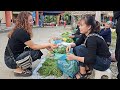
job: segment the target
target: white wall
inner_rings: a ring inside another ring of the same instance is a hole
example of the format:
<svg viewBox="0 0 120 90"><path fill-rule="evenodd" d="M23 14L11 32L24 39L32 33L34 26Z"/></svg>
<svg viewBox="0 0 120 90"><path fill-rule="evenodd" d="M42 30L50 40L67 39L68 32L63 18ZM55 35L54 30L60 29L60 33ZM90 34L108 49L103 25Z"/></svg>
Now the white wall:
<svg viewBox="0 0 120 90"><path fill-rule="evenodd" d="M5 11L0 11L0 19L3 18L1 22L2 23L6 23L5 18Z"/></svg>
<svg viewBox="0 0 120 90"><path fill-rule="evenodd" d="M99 21L101 24L101 11L96 11L95 20Z"/></svg>

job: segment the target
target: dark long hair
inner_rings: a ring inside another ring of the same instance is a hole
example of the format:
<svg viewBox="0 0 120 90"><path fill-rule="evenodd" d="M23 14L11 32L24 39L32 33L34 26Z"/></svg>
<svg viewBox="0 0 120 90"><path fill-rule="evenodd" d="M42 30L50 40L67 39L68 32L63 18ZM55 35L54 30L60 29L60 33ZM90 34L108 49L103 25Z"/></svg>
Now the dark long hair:
<svg viewBox="0 0 120 90"><path fill-rule="evenodd" d="M97 33L100 31L100 22L96 21L96 26L94 31Z"/></svg>
<svg viewBox="0 0 120 90"><path fill-rule="evenodd" d="M82 16L81 20L84 20L86 25L91 25L91 32L89 33L98 33L100 30L100 23L97 21L96 21L94 17L90 15L87 15L83 17Z"/></svg>

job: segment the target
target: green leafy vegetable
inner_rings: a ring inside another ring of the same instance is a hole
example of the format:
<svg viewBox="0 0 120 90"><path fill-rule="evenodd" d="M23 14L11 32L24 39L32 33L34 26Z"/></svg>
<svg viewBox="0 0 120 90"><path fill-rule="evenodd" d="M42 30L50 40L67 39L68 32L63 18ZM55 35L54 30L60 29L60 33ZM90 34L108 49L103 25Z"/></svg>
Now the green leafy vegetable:
<svg viewBox="0 0 120 90"><path fill-rule="evenodd" d="M47 76L53 75L57 77L58 77L62 76L62 72L60 70L57 66L57 61L58 60L54 59L47 58L45 62L44 62L42 66L38 71L40 74L40 75Z"/></svg>

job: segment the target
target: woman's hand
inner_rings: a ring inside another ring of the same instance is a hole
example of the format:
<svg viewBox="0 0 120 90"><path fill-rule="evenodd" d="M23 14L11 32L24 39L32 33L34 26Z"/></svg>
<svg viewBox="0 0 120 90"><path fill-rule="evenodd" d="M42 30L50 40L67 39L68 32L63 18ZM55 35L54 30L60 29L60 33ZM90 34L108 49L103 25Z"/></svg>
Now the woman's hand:
<svg viewBox="0 0 120 90"><path fill-rule="evenodd" d="M67 54L67 60L76 60L76 56L73 54Z"/></svg>
<svg viewBox="0 0 120 90"><path fill-rule="evenodd" d="M50 47L45 48L50 51L54 50Z"/></svg>
<svg viewBox="0 0 120 90"><path fill-rule="evenodd" d="M52 49L57 48L58 48L58 45L54 44L50 44L50 46Z"/></svg>
<svg viewBox="0 0 120 90"><path fill-rule="evenodd" d="M67 45L66 52L67 53L69 53L71 48L71 45L69 45L68 47Z"/></svg>
<svg viewBox="0 0 120 90"><path fill-rule="evenodd" d="M69 38L74 38L75 36L76 35L73 35L69 36Z"/></svg>
<svg viewBox="0 0 120 90"><path fill-rule="evenodd" d="M45 48L48 49L46 50L53 51L53 49L58 47L58 45L50 43L49 42L49 46Z"/></svg>

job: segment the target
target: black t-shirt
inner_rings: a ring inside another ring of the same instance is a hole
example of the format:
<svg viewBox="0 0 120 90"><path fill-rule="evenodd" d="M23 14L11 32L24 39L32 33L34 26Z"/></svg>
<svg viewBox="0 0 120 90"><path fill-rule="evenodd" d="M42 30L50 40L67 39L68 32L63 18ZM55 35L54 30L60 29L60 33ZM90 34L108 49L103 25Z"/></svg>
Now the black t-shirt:
<svg viewBox="0 0 120 90"><path fill-rule="evenodd" d="M71 34L76 36L73 38L79 38L81 35L80 30L78 24L76 29L78 30L73 34Z"/></svg>
<svg viewBox="0 0 120 90"><path fill-rule="evenodd" d="M86 42L86 48L88 49L88 53L85 58L85 63L91 63L95 61L97 56L105 58L109 58L111 55L109 51L109 49L106 43L103 39L100 38L95 36L92 36L88 38ZM83 44L85 40L86 36L85 35L81 35L81 39L80 37L79 39L76 43L76 46Z"/></svg>
<svg viewBox="0 0 120 90"><path fill-rule="evenodd" d="M16 29L13 33L11 37L8 41L8 43L14 55L15 56L22 53L24 51L24 47L27 45L23 44L27 41L31 40L30 36L25 30L21 29Z"/></svg>
<svg viewBox="0 0 120 90"><path fill-rule="evenodd" d="M84 43L86 36L83 34L81 34L78 40L75 42L76 46L78 46Z"/></svg>

